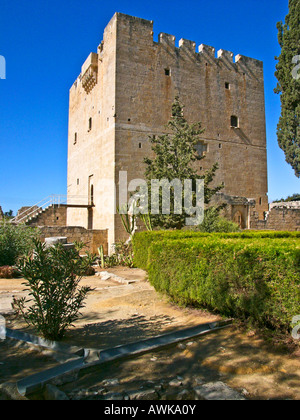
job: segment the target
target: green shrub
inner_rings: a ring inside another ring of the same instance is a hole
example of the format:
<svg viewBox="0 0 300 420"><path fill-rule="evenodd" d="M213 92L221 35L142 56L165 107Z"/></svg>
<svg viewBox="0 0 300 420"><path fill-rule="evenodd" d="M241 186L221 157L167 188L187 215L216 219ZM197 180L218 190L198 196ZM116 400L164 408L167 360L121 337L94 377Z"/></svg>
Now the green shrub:
<svg viewBox="0 0 300 420"><path fill-rule="evenodd" d="M38 229L32 228L22 225L13 225L8 222L2 222L0 225L0 266L12 266L16 264L18 260L18 258L32 252L34 246L33 244L35 239L39 238L39 233Z"/></svg>
<svg viewBox="0 0 300 420"><path fill-rule="evenodd" d="M238 239L225 239L213 235L207 238L182 240L166 240L152 243L149 252L148 267L149 279L151 283L158 291L165 292L177 303L205 308L216 311L228 317L237 317L243 320L251 320L261 326L288 331L294 316L298 315L300 311L300 251L299 240L295 238L283 239L252 239L251 241Z"/></svg>
<svg viewBox="0 0 300 420"><path fill-rule="evenodd" d="M147 269L149 248L153 243L168 240L182 240L187 241L191 239L199 239L211 236L218 238L239 239L247 239L252 240L256 238L274 239L279 238L300 238L300 232L288 232L280 231L282 232L270 231L248 231L250 230L234 233L215 233L211 234L207 233L191 231L165 230L166 231L140 232L135 234L133 238L134 258L134 265L143 269Z"/></svg>
<svg viewBox="0 0 300 420"><path fill-rule="evenodd" d="M220 211L216 208L212 207L206 210L205 209L205 214L204 219L202 223L199 227L199 231L202 232L212 233L215 232L222 232L226 233L233 232L240 232L239 226L235 223L219 216Z"/></svg>
<svg viewBox="0 0 300 420"><path fill-rule="evenodd" d="M62 339L66 331L79 316L79 311L84 305L87 294L92 290L88 287L79 287L79 283L86 269L78 252L76 249L66 249L60 244L55 245L55 247L47 249L40 241L35 241L34 258L25 257L21 260L18 267L22 276L27 280L25 284L29 293L30 299L23 298L15 301L13 306L16 311L23 316L24 320L33 327L47 339L52 340L57 340Z"/></svg>

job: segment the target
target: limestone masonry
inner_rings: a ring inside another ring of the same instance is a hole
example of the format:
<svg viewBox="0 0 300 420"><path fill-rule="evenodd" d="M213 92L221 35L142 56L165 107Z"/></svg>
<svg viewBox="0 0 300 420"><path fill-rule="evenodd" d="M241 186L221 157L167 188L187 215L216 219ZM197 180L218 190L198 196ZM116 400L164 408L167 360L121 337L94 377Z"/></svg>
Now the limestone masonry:
<svg viewBox="0 0 300 420"><path fill-rule="evenodd" d="M223 197L229 197L230 216L244 228L249 228L252 214L261 221L268 210L266 132L263 65L261 61L239 55L234 58L232 52L219 50L216 56L214 48L203 44L196 50L196 42L182 39L176 47L174 36L161 33L157 43L153 39L153 22L116 13L104 31L104 37L95 54L91 53L82 67L80 75L70 90L68 173L68 196L87 196L92 208L68 208L67 221L68 226L80 226L90 229L108 229L108 240L110 244L125 236L119 215L107 214L103 211L103 196L107 179L118 186L120 171L128 171L128 182L137 178L144 178L144 157L152 155L149 136L162 134L171 115L171 106L177 94L185 107L185 117L190 123L201 121L205 131L199 146L199 153L207 155L198 164L199 173L203 173L218 161L220 169L217 174L216 183L224 182Z"/></svg>

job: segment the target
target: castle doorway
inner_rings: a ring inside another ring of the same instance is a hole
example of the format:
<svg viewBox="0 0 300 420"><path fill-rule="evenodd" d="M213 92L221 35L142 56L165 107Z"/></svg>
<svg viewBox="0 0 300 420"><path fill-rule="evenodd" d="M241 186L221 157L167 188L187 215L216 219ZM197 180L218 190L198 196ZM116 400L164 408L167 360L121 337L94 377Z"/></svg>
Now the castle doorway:
<svg viewBox="0 0 300 420"><path fill-rule="evenodd" d="M234 215L233 221L241 228L239 229L245 229L245 223L241 212L239 211L237 211Z"/></svg>

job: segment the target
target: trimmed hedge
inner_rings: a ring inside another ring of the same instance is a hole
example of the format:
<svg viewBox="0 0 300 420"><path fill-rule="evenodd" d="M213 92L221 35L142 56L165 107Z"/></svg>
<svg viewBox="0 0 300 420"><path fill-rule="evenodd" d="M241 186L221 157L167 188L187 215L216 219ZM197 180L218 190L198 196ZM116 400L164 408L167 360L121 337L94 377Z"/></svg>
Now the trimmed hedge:
<svg viewBox="0 0 300 420"><path fill-rule="evenodd" d="M205 308L218 312L227 317L235 317L244 320L251 320L258 325L287 332L290 328L293 317L300 314L300 246L299 235L295 234L270 232L264 233L249 232L237 235L220 235L213 234L200 237L189 231L187 239L180 235L181 240L165 233L139 234L135 239L135 250L140 242L144 243L143 252L148 254L147 268L150 282L158 291L167 293L176 303ZM149 246L144 245L151 242Z"/></svg>
<svg viewBox="0 0 300 420"><path fill-rule="evenodd" d="M240 239L251 239L266 238L270 239L283 238L300 238L300 232L268 231L247 231L249 230L237 233L206 233L191 231L163 231L141 232L135 234L133 239L134 255L134 262L136 266L145 270L147 269L148 262L147 264L149 248L153 243L168 240L176 240L201 239L207 237L211 237L233 239L233 238Z"/></svg>

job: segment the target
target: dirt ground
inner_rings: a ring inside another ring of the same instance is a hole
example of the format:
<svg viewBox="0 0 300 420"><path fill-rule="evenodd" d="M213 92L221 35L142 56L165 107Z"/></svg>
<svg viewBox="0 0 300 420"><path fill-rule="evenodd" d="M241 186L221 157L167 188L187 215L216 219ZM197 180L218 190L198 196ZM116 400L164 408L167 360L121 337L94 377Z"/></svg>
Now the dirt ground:
<svg viewBox="0 0 300 420"><path fill-rule="evenodd" d="M70 387L91 389L107 378L119 378L120 386L126 388L135 387L138 381L169 379L179 376L187 378L198 377L204 382L221 380L233 388L244 391L249 399L300 399L300 358L272 347L255 335L249 336L233 327L194 340L183 345L174 345L159 351L149 353L124 360L103 365L81 372L78 381L65 387L64 391L70 391ZM82 279L82 285L89 285L95 289L89 296L81 317L69 332L64 343L92 348L103 349L133 342L176 330L218 320L218 316L202 311L177 307L168 302L167 298L156 293L146 279L146 274L141 270L135 269L118 268L108 271L134 283L128 284L121 284L112 279L104 280L97 276ZM0 342L0 383L16 380L41 370L51 367L58 363L49 353L34 351L7 340ZM26 325L12 317L10 306L13 296L19 297L24 295L22 280L0 280L0 313L4 314L7 321L7 327L24 330Z"/></svg>

